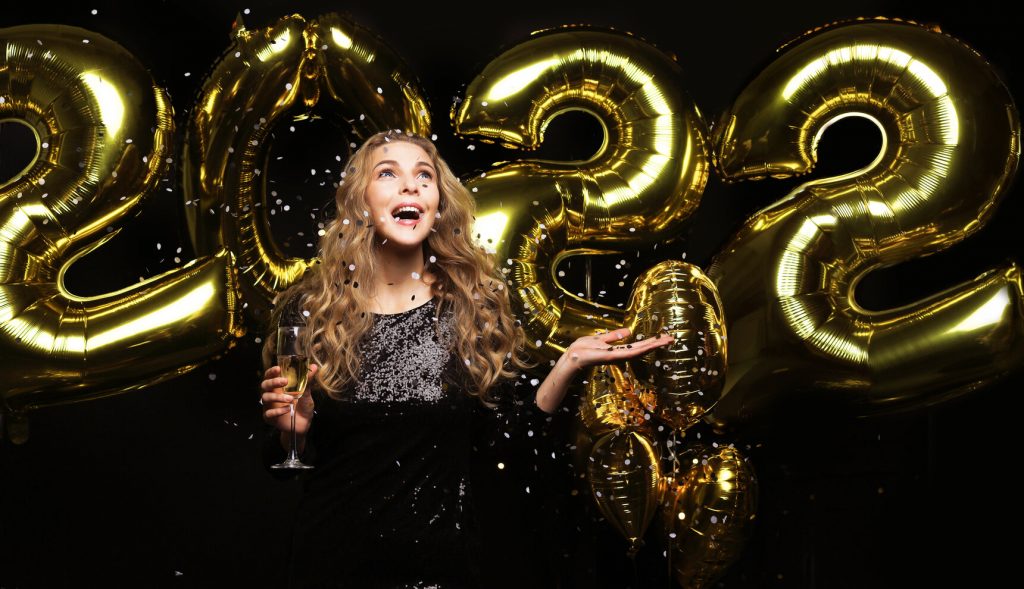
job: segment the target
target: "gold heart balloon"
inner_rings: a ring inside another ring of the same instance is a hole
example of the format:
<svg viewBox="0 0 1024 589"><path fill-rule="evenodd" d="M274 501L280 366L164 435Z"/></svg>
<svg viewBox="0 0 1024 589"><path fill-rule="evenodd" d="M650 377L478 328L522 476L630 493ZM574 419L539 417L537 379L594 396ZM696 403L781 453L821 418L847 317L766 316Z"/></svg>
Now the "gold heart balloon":
<svg viewBox="0 0 1024 589"><path fill-rule="evenodd" d="M668 540L670 570L678 584L685 589L699 589L710 586L738 557L752 529L757 507L757 480L752 467L736 449L730 446L715 448L697 444L678 455L676 471L662 480L663 495L662 522Z"/></svg>
<svg viewBox="0 0 1024 589"><path fill-rule="evenodd" d="M640 474L626 468L624 453L638 451L637 446L648 445L663 427L652 427L655 418L681 433L700 420L718 398L726 367L726 341L722 308L713 284L697 267L684 262L671 260L656 264L636 279L626 316L628 325L638 338L667 332L677 339L674 343L622 365L596 366L589 371L580 408L580 418L594 436L604 435L589 451L588 471L595 500L605 515L630 543L631 550L636 551L646 526L646 500L661 493L659 489L649 490ZM610 470L612 475L596 478Z"/></svg>
<svg viewBox="0 0 1024 589"><path fill-rule="evenodd" d="M659 469L658 458L645 435L635 430L622 430L611 432L598 440L591 449L587 472L592 494L601 512L616 529L630 544L630 554L638 551L643 543L643 537L658 507L659 493Z"/></svg>
<svg viewBox="0 0 1024 589"><path fill-rule="evenodd" d="M725 324L723 307L714 284L697 266L676 260L670 260L654 265L637 278L630 299L625 322L637 337L668 333L675 338L675 343L657 349L636 360L629 362L630 370L643 385L653 391L657 418L681 431L699 421L717 402L725 378L727 359Z"/></svg>

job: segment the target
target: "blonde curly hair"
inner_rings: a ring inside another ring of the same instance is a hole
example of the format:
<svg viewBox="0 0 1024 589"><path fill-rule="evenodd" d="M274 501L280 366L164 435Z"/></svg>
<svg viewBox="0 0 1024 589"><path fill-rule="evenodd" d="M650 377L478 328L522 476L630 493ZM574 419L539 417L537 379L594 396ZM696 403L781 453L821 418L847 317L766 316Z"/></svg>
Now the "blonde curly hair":
<svg viewBox="0 0 1024 589"><path fill-rule="evenodd" d="M373 150L390 142L403 141L418 145L428 154L436 172L440 195L438 215L433 230L423 245L424 260L436 257L426 268L435 278L432 287L440 302L435 306L438 318L449 309L452 314L452 352L462 361L470 382L467 392L490 403L489 388L500 379L514 377L518 371L532 366L525 352L525 337L519 323L513 317L507 288L490 255L472 241L471 233L476 201L442 159L432 141L414 134L389 131L371 135L351 157L345 168L346 173L335 195L337 215L327 223L319 244L320 260L299 282L277 296L268 332L278 324L286 302L297 296L308 314L303 342L311 361L319 365L315 383L333 399L341 399L344 389L359 377L361 361L360 342L372 325L369 287L377 267L376 244L372 227L364 222L365 194L371 179ZM274 363L276 338L268 335L262 354L266 368Z"/></svg>

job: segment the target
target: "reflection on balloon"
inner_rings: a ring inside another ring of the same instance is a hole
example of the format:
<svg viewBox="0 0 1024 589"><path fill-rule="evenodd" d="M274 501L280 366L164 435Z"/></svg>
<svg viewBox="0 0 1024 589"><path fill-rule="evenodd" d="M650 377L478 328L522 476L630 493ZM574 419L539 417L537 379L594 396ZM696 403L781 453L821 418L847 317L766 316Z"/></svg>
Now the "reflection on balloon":
<svg viewBox="0 0 1024 589"><path fill-rule="evenodd" d="M189 230L195 249L201 253L227 248L236 253L242 275L241 286L250 314L263 319L275 294L297 281L315 260L287 257L273 240L265 205L270 200L264 174L269 158L272 131L283 122L303 119L323 100L330 101L333 116L346 121L360 140L385 129L399 129L429 136L430 121L426 103L413 77L402 62L377 36L334 13L309 21L297 15L285 17L266 29L250 31L240 27L234 43L215 66L205 82L187 132L184 170Z"/></svg>
<svg viewBox="0 0 1024 589"><path fill-rule="evenodd" d="M643 387L638 387L631 370L614 365L599 365L591 368L585 381L583 399L580 405L581 418L589 431L594 435L603 435L620 428L637 428L644 427L650 419L654 404L653 394Z"/></svg>
<svg viewBox="0 0 1024 589"><path fill-rule="evenodd" d="M692 100L685 93L681 68L671 57L636 37L609 31L565 27L536 34L492 60L467 88L465 99L451 111L456 134L521 150L535 150L543 141L544 130L554 117L569 110L588 112L600 121L606 137L599 151L585 161L520 160L501 165L466 183L477 195L476 240L495 255L510 280L514 311L522 318L527 339L540 359L556 359L574 339L598 330L621 326L622 311L590 301L565 290L556 275L559 264L570 256L609 254L677 239L681 224L696 208L708 176L706 126Z"/></svg>
<svg viewBox="0 0 1024 589"><path fill-rule="evenodd" d="M230 254L219 250L189 265L108 294L82 298L66 290L63 280L67 267L117 234L103 231L129 216L166 170L173 130L170 102L135 58L110 39L83 29L55 25L31 25L0 29L0 98L0 117L20 120L32 128L38 141L37 157L21 174L0 186L0 361L6 375L2 409L17 413L7 420L9 433L15 423L17 442L27 437L23 410L94 398L140 387L183 373L221 351L242 331L236 311L234 268Z"/></svg>
<svg viewBox="0 0 1024 589"><path fill-rule="evenodd" d="M743 91L715 130L719 172L727 180L801 175L814 169L817 142L830 124L846 116L866 117L882 131L882 149L871 165L845 175L808 182L752 217L722 250L708 271L723 299L732 341L728 381L713 416L719 424L762 421L812 399L818 409L831 405L842 412L861 414L930 405L968 391L1020 365L1024 355L1021 276L1016 264L986 271L976 279L902 308L873 312L857 305L854 288L869 271L942 250L967 238L987 223L1016 171L1020 147L1020 119L1007 89L983 58L957 39L914 24L877 19L827 27L806 36L779 56Z"/></svg>
<svg viewBox="0 0 1024 589"><path fill-rule="evenodd" d="M678 471L662 481L664 489L662 519L669 546L670 569L680 587L687 589L699 589L710 586L738 557L752 529L757 507L757 481L750 463L733 447L712 448L696 444L678 456Z"/></svg>
<svg viewBox="0 0 1024 589"><path fill-rule="evenodd" d="M723 310L716 288L698 267L681 261L669 260L651 267L636 279L626 317L626 323L634 334L659 334L666 332L676 338L674 343L656 350L630 363L639 381L655 392L658 419L680 430L684 430L700 420L718 399L725 376L727 353Z"/></svg>
<svg viewBox="0 0 1024 589"><path fill-rule="evenodd" d="M601 512L630 543L630 554L638 551L643 543L643 537L658 507L659 493L659 471L658 458L649 441L641 432L631 431L613 431L600 439L592 446L588 468L588 478L593 496Z"/></svg>

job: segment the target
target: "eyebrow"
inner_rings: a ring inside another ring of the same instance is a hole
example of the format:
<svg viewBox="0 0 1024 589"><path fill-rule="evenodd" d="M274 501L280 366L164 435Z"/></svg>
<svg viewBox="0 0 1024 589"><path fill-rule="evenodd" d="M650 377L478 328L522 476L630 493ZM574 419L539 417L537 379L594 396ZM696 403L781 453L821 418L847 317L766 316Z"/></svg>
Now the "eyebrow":
<svg viewBox="0 0 1024 589"><path fill-rule="evenodd" d="M397 167L399 165L397 161L393 160L382 160L375 165L373 169L380 166L385 164L389 164ZM425 166L429 168L433 171L434 169L432 165L428 162L424 161L418 161L413 167Z"/></svg>

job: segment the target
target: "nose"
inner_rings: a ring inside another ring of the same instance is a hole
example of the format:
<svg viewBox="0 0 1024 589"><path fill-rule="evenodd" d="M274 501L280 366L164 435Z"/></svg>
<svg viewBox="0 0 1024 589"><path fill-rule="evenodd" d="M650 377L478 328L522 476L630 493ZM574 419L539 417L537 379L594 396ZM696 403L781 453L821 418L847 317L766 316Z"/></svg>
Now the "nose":
<svg viewBox="0 0 1024 589"><path fill-rule="evenodd" d="M417 180L414 175L410 176L406 176L403 182L402 193L417 193L419 185Z"/></svg>

